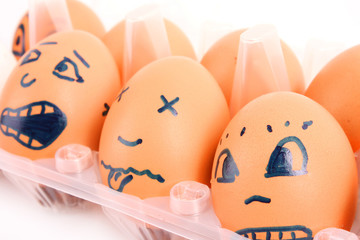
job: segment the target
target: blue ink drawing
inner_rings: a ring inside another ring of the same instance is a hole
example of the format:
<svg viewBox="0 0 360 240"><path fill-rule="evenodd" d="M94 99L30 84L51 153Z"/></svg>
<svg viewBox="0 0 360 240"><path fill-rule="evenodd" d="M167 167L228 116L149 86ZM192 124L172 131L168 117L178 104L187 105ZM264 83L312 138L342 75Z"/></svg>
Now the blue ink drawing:
<svg viewBox="0 0 360 240"><path fill-rule="evenodd" d="M235 176L239 176L239 171L237 166L231 154L230 150L226 148L227 149L222 150L219 155L217 161L215 169L215 174L214 176L218 183L231 183L235 181ZM222 172L222 176L217 178L217 174L219 165L220 159L223 155L225 155L225 159L224 159L222 167L221 166Z"/></svg>
<svg viewBox="0 0 360 240"><path fill-rule="evenodd" d="M104 103L105 110L102 112L102 116L107 116L108 113L110 109L110 106L106 103Z"/></svg>
<svg viewBox="0 0 360 240"><path fill-rule="evenodd" d="M21 66L28 63L37 61L41 55L41 52L39 50L35 49L34 49L27 53L27 54L23 59L20 65ZM35 57L34 55L35 53Z"/></svg>
<svg viewBox="0 0 360 240"><path fill-rule="evenodd" d="M119 141L123 144L127 146L132 147L136 146L142 143L143 142L142 139L138 139L135 141L128 141L123 138L120 135L118 138L118 142Z"/></svg>
<svg viewBox="0 0 360 240"><path fill-rule="evenodd" d="M269 203L271 202L271 199L269 198L257 195L254 195L248 198L244 201L246 205L247 205L253 202Z"/></svg>
<svg viewBox="0 0 360 240"><path fill-rule="evenodd" d="M273 131L271 125L267 125L267 131L271 133Z"/></svg>
<svg viewBox="0 0 360 240"><path fill-rule="evenodd" d="M131 175L126 176L123 180L122 180L120 185L118 189L119 192L123 192L124 187L130 182L133 180L133 176Z"/></svg>
<svg viewBox="0 0 360 240"><path fill-rule="evenodd" d="M58 43L56 42L44 42L39 45L55 45Z"/></svg>
<svg viewBox="0 0 360 240"><path fill-rule="evenodd" d="M267 173L265 173L265 177L267 178L279 176L296 176L303 175L307 174L307 170L308 156L306 149L300 139L294 136L289 136L279 141L272 153L270 157L269 162L266 168ZM301 151L302 155L302 165L301 169L297 170L293 170L293 158L290 150L283 146L288 142L293 142L297 144L297 145Z"/></svg>
<svg viewBox="0 0 360 240"><path fill-rule="evenodd" d="M128 169L118 168L114 168L110 165L106 165L103 160L101 160L101 164L105 169L110 170L108 177L108 186L113 189L117 191L122 192L124 188L127 184L133 180L133 176L131 174L127 176L122 180L118 189L115 189L111 184L111 179L115 178L114 179L116 182L122 175L122 174L126 175L130 173L134 174L138 176L143 176L145 175L151 179L155 180L161 183L165 182L165 180L160 174L154 175L156 174L151 173L151 171L146 169L147 170L139 171L137 170L132 167L126 168Z"/></svg>
<svg viewBox="0 0 360 240"><path fill-rule="evenodd" d="M1 130L4 135L14 138L18 142L29 149L38 150L44 149L56 140L63 131L67 125L67 120L66 116L56 105L46 101L38 101L16 109L9 108L5 108L2 112L0 120L1 124ZM41 110L35 113L34 109ZM38 142L36 144L34 140Z"/></svg>
<svg viewBox="0 0 360 240"><path fill-rule="evenodd" d="M287 128L290 124L290 122L288 121L287 122L286 120L285 125Z"/></svg>
<svg viewBox="0 0 360 240"><path fill-rule="evenodd" d="M270 227L248 228L243 229L236 231L236 233L247 238L249 238L251 233L251 237L253 240L257 239L256 237L256 233L262 233L262 234L266 233L266 240L275 239L279 239L279 240L283 239L283 234L286 233L290 233L291 235L291 240L312 240L313 238L312 234L313 236L312 230L304 226L299 225L296 225L292 226L288 226Z"/></svg>
<svg viewBox="0 0 360 240"><path fill-rule="evenodd" d="M35 78L28 82L23 81L25 80L25 79L29 74L30 73L26 73L22 78L20 84L21 82L21 86L25 88L31 86L34 82L35 84L36 79Z"/></svg>
<svg viewBox="0 0 360 240"><path fill-rule="evenodd" d="M24 25L22 24L20 24L18 28L19 30L20 28L20 34L21 35L17 36L15 44L16 44L17 47L20 43L21 44L20 49L19 51L13 49L13 51L12 51L15 56L21 57L25 52L25 32Z"/></svg>
<svg viewBox="0 0 360 240"><path fill-rule="evenodd" d="M76 63L70 59L66 57L64 57L64 59L56 65L54 71L53 70L53 75L54 75L60 79L66 80L71 82L75 81L79 83L83 83L84 81L82 77L80 76L78 68ZM70 70L69 69L70 65L72 67L72 71ZM75 75L75 79L73 75L73 73Z"/></svg>
<svg viewBox="0 0 360 240"><path fill-rule="evenodd" d="M307 121L303 122L303 124L302 129L305 130L314 123L312 122L314 121Z"/></svg>
<svg viewBox="0 0 360 240"><path fill-rule="evenodd" d="M246 128L244 126L240 134L240 136L243 136L246 130Z"/></svg>
<svg viewBox="0 0 360 240"><path fill-rule="evenodd" d="M90 68L90 66L80 54L75 50L73 52L75 55L84 65L85 66L88 68Z"/></svg>
<svg viewBox="0 0 360 240"><path fill-rule="evenodd" d="M122 96L129 88L128 86L127 88L121 91L121 92L116 98L118 102L121 100Z"/></svg>
<svg viewBox="0 0 360 240"><path fill-rule="evenodd" d="M175 117L176 115L177 117L178 113L173 106L173 105L179 101L179 97L177 97L173 100L169 102L167 100L162 94L160 97L164 104L164 106L158 109L158 112L161 113L165 111L165 110L169 110Z"/></svg>

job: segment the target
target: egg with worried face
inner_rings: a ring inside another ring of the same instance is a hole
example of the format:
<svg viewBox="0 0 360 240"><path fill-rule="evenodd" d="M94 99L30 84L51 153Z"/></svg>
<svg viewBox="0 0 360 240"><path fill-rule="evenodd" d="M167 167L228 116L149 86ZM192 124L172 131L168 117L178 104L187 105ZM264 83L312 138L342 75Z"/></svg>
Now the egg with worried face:
<svg viewBox="0 0 360 240"><path fill-rule="evenodd" d="M357 172L353 153L349 142L341 127L331 115L321 106L303 95L287 92L277 92L268 94L253 100L237 113L226 128L220 141L215 155L211 183L212 194L215 211L223 226L246 237L254 239L312 239L319 230L330 227L350 229L355 214L357 194Z"/></svg>
<svg viewBox="0 0 360 240"><path fill-rule="evenodd" d="M104 44L97 37L82 31L70 31L55 34L43 40L21 58L5 84L0 100L0 120L1 124L0 141L0 147L12 153L33 159L53 157L56 150L69 143L76 143L85 145L97 151L102 126L110 103L112 102L120 88L120 81L116 65L110 53Z"/></svg>
<svg viewBox="0 0 360 240"><path fill-rule="evenodd" d="M100 140L99 165L103 183L115 190L145 198L159 196L168 196L172 186L181 181L192 180L207 184L210 182L211 166L217 143L222 132L229 120L229 113L225 99L218 85L209 72L197 62L189 58L177 56L164 58L151 63L136 73L124 87L113 104L106 119Z"/></svg>

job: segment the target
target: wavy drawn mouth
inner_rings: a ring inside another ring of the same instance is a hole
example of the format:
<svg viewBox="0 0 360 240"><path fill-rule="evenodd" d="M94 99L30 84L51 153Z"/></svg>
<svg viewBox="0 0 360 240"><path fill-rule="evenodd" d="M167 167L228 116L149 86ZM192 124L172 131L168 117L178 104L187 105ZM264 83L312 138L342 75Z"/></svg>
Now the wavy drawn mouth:
<svg viewBox="0 0 360 240"><path fill-rule="evenodd" d="M108 177L108 186L113 189L120 192L123 192L125 186L133 180L133 175L142 176L146 176L151 179L161 183L165 182L165 179L159 174L154 174L149 170L148 169L140 171L132 167L126 168L128 169L120 168L114 168L110 165L105 164L103 160L101 160L101 164L105 169L110 170ZM118 181L119 177L123 176L122 175L126 176L121 180L119 188L115 188L111 185L111 181L112 177L115 181Z"/></svg>
<svg viewBox="0 0 360 240"><path fill-rule="evenodd" d="M39 101L14 109L10 108L6 108L3 110L0 118L1 128L0 128L4 135L11 137L24 146L34 150L40 150L45 148L55 141L65 128L67 124L67 119L65 114L55 105L47 101Z"/></svg>
<svg viewBox="0 0 360 240"><path fill-rule="evenodd" d="M286 240L312 240L313 238L311 229L308 228L304 226L299 225L295 225L293 226L270 227L253 228L249 228L243 229L236 231L236 233L243 236L254 240L258 239L258 240L262 239L267 240L273 239Z"/></svg>

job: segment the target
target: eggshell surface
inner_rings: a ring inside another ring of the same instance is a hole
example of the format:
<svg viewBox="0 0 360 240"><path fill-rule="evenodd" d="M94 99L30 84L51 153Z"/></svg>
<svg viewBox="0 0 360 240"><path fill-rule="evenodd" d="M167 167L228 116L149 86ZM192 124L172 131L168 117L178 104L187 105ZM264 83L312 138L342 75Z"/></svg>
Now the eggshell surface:
<svg viewBox="0 0 360 240"><path fill-rule="evenodd" d="M196 55L192 45L190 41L180 28L178 28L175 24L168 20L164 18L164 23L171 52L172 56L185 56L196 60ZM119 70L119 74L121 77L124 70L124 57L125 25L125 21L121 21L108 32L104 36L103 40L106 45L110 50L113 55ZM138 56L139 55L132 56L134 68L136 72L147 64L153 60L151 58L153 54L151 49L141 49L143 50L138 52L142 55ZM147 37L146 33L144 32L144 37ZM130 74L129 78L132 76ZM142 37L138 36L140 38Z"/></svg>
<svg viewBox="0 0 360 240"><path fill-rule="evenodd" d="M99 156L99 166L103 183L115 190L145 198L159 196L168 196L172 186L181 181L192 180L209 185L212 161L219 138L229 119L229 113L225 99L217 83L206 69L192 59L184 57L169 57L152 62L136 73L124 87L113 104L106 119L101 137Z"/></svg>
<svg viewBox="0 0 360 240"><path fill-rule="evenodd" d="M67 5L73 28L77 30L81 30L86 31L100 38L102 38L105 34L105 28L98 16L87 6L83 3L76 0L66 0ZM12 49L13 53L17 60L30 48L29 43L29 15L30 14L26 13L21 20L15 32ZM55 28L51 23L47 23L42 26L42 31L44 31L46 36L50 35L55 33Z"/></svg>
<svg viewBox="0 0 360 240"><path fill-rule="evenodd" d="M221 222L222 226L252 239L312 239L319 230L331 227L336 227L350 230L355 213L357 196L357 172L353 153L349 142L341 127L332 116L321 106L305 96L289 92L277 92L264 95L252 101L237 113L226 128L218 145L214 160L211 182L213 203L215 211Z"/></svg>
<svg viewBox="0 0 360 240"><path fill-rule="evenodd" d="M360 64L360 45L351 48L338 55L327 64L317 75L313 80L304 94L319 103L331 113L341 125L348 137L352 146L354 153L360 149L360 101L359 97L360 87L360 70L357 65Z"/></svg>
<svg viewBox="0 0 360 240"><path fill-rule="evenodd" d="M58 148L71 143L83 144L94 150L98 150L100 134L104 119L110 105L120 88L120 81L115 62L105 45L96 37L86 32L80 31L70 31L55 34L43 40L21 58L5 84L0 100L1 122L0 147L12 153L33 159L53 157Z"/></svg>
<svg viewBox="0 0 360 240"><path fill-rule="evenodd" d="M228 104L230 103L237 60L240 39L240 35L248 29L243 29L229 33L219 40L206 52L201 61L201 64L206 67L218 82L227 100ZM304 78L301 66L294 52L281 40L281 45L288 75L291 91L299 93L303 93L305 89L305 85Z"/></svg>

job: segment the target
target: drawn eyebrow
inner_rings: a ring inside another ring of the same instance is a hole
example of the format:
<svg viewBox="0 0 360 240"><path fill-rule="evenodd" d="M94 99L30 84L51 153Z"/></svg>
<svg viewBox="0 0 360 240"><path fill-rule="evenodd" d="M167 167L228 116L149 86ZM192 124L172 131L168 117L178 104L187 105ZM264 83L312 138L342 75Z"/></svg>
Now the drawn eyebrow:
<svg viewBox="0 0 360 240"><path fill-rule="evenodd" d="M80 54L75 50L73 51L76 57L88 68L90 68L90 66Z"/></svg>
<svg viewBox="0 0 360 240"><path fill-rule="evenodd" d="M45 42L43 43L39 44L41 45L55 45L58 43L56 42Z"/></svg>
<svg viewBox="0 0 360 240"><path fill-rule="evenodd" d="M118 102L121 100L123 93L125 93L129 88L128 86L127 88L121 91L121 92L116 98Z"/></svg>

